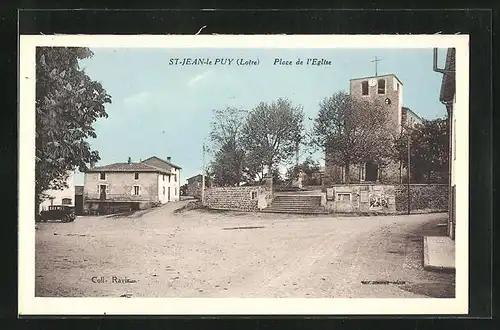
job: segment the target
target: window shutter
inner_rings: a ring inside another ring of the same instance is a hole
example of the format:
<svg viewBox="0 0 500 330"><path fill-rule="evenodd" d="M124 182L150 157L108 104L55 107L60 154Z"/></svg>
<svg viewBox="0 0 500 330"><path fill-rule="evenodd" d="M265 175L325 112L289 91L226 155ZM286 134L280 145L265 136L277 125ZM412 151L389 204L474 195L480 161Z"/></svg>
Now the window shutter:
<svg viewBox="0 0 500 330"><path fill-rule="evenodd" d="M106 193L109 193L109 185L106 185Z"/></svg>

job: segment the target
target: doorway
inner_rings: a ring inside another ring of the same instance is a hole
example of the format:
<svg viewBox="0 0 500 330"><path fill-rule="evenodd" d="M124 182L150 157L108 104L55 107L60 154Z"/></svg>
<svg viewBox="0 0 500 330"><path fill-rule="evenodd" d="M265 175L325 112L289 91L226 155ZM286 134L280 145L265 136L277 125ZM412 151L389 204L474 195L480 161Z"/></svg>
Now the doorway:
<svg viewBox="0 0 500 330"><path fill-rule="evenodd" d="M106 192L106 185L100 185L100 198L101 200L105 200L107 199Z"/></svg>
<svg viewBox="0 0 500 330"><path fill-rule="evenodd" d="M84 211L83 195L75 195L75 214L78 215L83 215Z"/></svg>
<svg viewBox="0 0 500 330"><path fill-rule="evenodd" d="M171 189L169 186L168 188L167 191L168 189L167 196L167 201L170 201L170 193Z"/></svg>
<svg viewBox="0 0 500 330"><path fill-rule="evenodd" d="M378 178L378 165L372 162L367 162L365 165L365 181L375 182Z"/></svg>

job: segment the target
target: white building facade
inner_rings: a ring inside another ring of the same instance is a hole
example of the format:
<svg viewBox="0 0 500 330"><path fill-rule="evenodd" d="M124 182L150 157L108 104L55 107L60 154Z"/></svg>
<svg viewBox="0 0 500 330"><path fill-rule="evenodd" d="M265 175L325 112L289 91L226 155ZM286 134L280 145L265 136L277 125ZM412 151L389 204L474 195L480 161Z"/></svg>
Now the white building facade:
<svg viewBox="0 0 500 330"><path fill-rule="evenodd" d="M40 203L39 211L45 210L52 205L67 205L74 206L75 200L74 172L70 172L66 182L68 187L62 190L48 190L43 193L50 196Z"/></svg>

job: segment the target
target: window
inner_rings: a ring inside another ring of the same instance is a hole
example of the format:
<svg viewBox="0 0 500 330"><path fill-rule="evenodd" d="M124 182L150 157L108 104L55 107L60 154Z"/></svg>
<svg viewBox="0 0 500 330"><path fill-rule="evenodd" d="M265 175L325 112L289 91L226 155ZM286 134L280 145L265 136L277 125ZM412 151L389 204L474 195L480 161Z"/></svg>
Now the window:
<svg viewBox="0 0 500 330"><path fill-rule="evenodd" d="M174 192L174 196L177 196L177 187L175 187Z"/></svg>
<svg viewBox="0 0 500 330"><path fill-rule="evenodd" d="M71 205L72 203L72 199L70 198L63 198L62 200L62 204L65 205Z"/></svg>
<svg viewBox="0 0 500 330"><path fill-rule="evenodd" d="M169 174L168 179L169 184L171 181L171 176Z"/></svg>
<svg viewBox="0 0 500 330"><path fill-rule="evenodd" d="M361 84L362 91L362 95L368 95L369 93L368 85L368 81L363 81Z"/></svg>
<svg viewBox="0 0 500 330"><path fill-rule="evenodd" d="M254 200L257 198L257 192L253 191L252 193L251 191L251 199Z"/></svg>
<svg viewBox="0 0 500 330"><path fill-rule="evenodd" d="M163 181L165 181L165 175L163 175Z"/></svg>
<svg viewBox="0 0 500 330"><path fill-rule="evenodd" d="M106 173L104 172L100 172L99 177L100 180L106 180Z"/></svg>
<svg viewBox="0 0 500 330"><path fill-rule="evenodd" d="M340 201L350 201L351 199L351 194L349 193L338 193L337 196L337 200Z"/></svg>
<svg viewBox="0 0 500 330"><path fill-rule="evenodd" d="M163 195L165 195L165 187L163 185Z"/></svg>
<svg viewBox="0 0 500 330"><path fill-rule="evenodd" d="M139 180L139 173L137 172L134 173L134 178L135 180Z"/></svg>
<svg viewBox="0 0 500 330"><path fill-rule="evenodd" d="M177 182L177 176L178 175L174 174L174 182Z"/></svg>
<svg viewBox="0 0 500 330"><path fill-rule="evenodd" d="M385 94L386 92L386 83L385 79L379 79L378 82L378 94Z"/></svg>
<svg viewBox="0 0 500 330"><path fill-rule="evenodd" d="M140 195L140 186L137 186L137 185L132 188L134 188L133 193L133 195L138 196L136 195Z"/></svg>

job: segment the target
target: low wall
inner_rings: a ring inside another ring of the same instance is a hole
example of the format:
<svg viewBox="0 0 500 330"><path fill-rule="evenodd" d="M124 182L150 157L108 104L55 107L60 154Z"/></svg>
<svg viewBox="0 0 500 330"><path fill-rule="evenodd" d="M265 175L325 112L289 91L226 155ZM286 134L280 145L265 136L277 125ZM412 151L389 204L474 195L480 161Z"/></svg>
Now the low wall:
<svg viewBox="0 0 500 330"><path fill-rule="evenodd" d="M393 185L354 184L348 185L337 185L326 188L326 208L329 212L336 213L371 213L392 214L396 213L395 190Z"/></svg>
<svg viewBox="0 0 500 330"><path fill-rule="evenodd" d="M214 187L205 189L204 206L212 209L244 211L256 211L258 208L258 204L259 196L264 193L264 189L259 186L252 186L250 187Z"/></svg>
<svg viewBox="0 0 500 330"><path fill-rule="evenodd" d="M326 193L324 193L326 200L325 206L328 211L334 213L380 213L387 214L406 213L408 209L408 194L407 185L350 184L348 185L335 185L326 187ZM448 209L448 185L444 184L412 184L410 187L410 207L411 213L446 212Z"/></svg>
<svg viewBox="0 0 500 330"><path fill-rule="evenodd" d="M413 212L444 212L448 211L448 202L449 190L447 184L410 184L410 210ZM407 212L408 206L408 186L403 184L403 185L395 185L396 209L397 212Z"/></svg>

